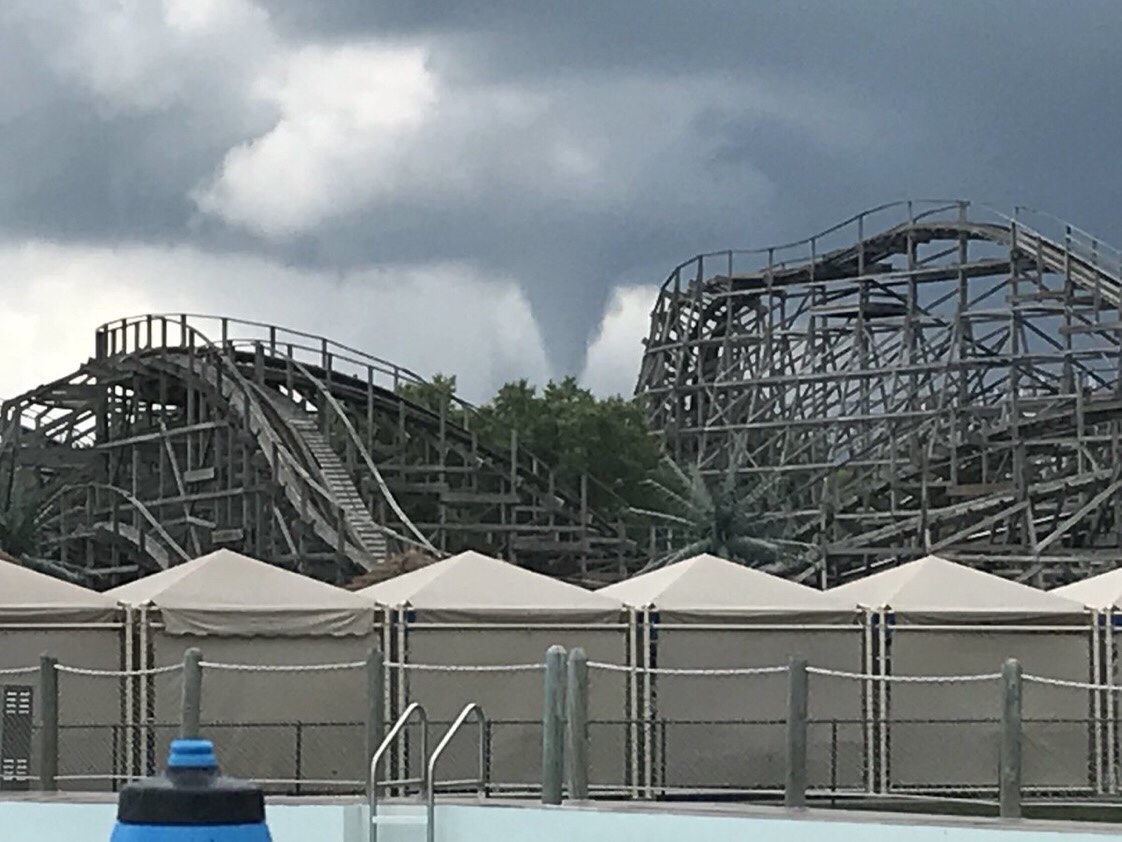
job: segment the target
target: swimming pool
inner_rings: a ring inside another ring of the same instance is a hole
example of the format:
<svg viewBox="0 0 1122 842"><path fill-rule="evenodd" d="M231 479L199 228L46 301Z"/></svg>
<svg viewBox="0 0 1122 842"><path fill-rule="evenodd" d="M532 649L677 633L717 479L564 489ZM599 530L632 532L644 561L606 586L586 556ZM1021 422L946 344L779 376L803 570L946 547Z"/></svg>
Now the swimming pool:
<svg viewBox="0 0 1122 842"><path fill-rule="evenodd" d="M521 801L447 799L438 802L435 825L437 842L574 842L677 842L703 838L708 842L743 842L746 838L773 842L804 842L825 837L835 842L897 842L904 833L910 842L1102 842L1103 836L1122 834L1120 824L988 819L811 809L803 810L737 805L621 803L571 804L555 808ZM114 822L116 804L111 795L34 795L0 796L0 826L4 842L107 842ZM268 819L274 842L368 842L366 805L358 798L284 798L269 800ZM383 825L377 842L423 842L424 823ZM416 802L384 802L383 812L423 817L424 806Z"/></svg>

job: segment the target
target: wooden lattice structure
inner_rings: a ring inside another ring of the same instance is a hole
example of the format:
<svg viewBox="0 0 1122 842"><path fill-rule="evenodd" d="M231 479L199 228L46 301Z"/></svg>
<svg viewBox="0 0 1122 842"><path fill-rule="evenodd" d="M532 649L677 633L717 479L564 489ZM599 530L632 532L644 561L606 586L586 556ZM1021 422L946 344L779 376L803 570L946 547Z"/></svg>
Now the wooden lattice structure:
<svg viewBox="0 0 1122 842"><path fill-rule="evenodd" d="M1010 217L967 202L901 202L864 213L806 241L756 251L703 254L674 269L655 303L637 390L676 459L717 475L730 467L765 491L766 505L786 517L788 535L816 544L822 552L816 569L792 572L832 583L879 566L933 551L1017 578L1052 584L1117 562L1122 555L1122 255L1090 235L1048 216L1023 210Z"/></svg>
<svg viewBox="0 0 1122 842"><path fill-rule="evenodd" d="M225 546L339 583L378 566L391 554L413 549L436 557L466 549L481 550L545 572L576 580L623 568L634 549L619 526L589 509L587 480L577 488L559 488L549 467L520 447L516 432L500 445L483 442L471 428L473 409L452 399L456 410L432 408L402 395L402 384L424 385L424 380L406 369L323 338L273 326L216 317L153 314L110 323L97 331L95 356L73 374L4 403L0 417L0 505L11 505L17 496L37 504L36 551L27 561L100 587Z"/></svg>

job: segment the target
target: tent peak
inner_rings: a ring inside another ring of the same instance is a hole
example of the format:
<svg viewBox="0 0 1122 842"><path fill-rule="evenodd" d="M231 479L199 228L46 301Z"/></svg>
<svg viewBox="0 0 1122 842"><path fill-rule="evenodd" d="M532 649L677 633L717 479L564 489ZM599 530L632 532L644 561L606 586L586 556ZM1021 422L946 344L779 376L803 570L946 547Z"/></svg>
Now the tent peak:
<svg viewBox="0 0 1122 842"><path fill-rule="evenodd" d="M716 612L732 614L780 616L784 614L850 614L852 610L814 588L710 554L701 554L600 589L598 593L616 598L635 608L655 608L661 611Z"/></svg>
<svg viewBox="0 0 1122 842"><path fill-rule="evenodd" d="M827 592L857 607L880 610L887 609L902 615L924 615L946 618L958 616L976 619L991 617L995 620L1029 620L1043 616L1081 618L1084 608L1076 602L991 573L937 556L931 555L833 588Z"/></svg>
<svg viewBox="0 0 1122 842"><path fill-rule="evenodd" d="M620 601L474 551L466 551L421 568L384 581L356 592L362 596L388 608L407 607L426 612L475 617L498 616L513 619L520 614L525 619L540 619L551 615L559 617L597 617L617 616L622 609Z"/></svg>

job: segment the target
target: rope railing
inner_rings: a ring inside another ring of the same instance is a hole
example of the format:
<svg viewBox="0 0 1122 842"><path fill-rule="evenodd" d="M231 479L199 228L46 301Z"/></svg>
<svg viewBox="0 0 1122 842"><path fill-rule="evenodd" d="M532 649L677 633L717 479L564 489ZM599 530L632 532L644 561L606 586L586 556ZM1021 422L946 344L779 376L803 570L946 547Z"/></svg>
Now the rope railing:
<svg viewBox="0 0 1122 842"><path fill-rule="evenodd" d="M1043 685L1099 692L1122 692L1122 685L1092 683L1045 677L1025 673L1022 679L1027 683L1033 683Z"/></svg>
<svg viewBox="0 0 1122 842"><path fill-rule="evenodd" d="M789 672L789 667L785 666L752 667L740 668L669 668L632 666L590 661L587 666L591 669L597 669L611 672L638 673L653 675L682 676L744 676L778 674Z"/></svg>
<svg viewBox="0 0 1122 842"><path fill-rule="evenodd" d="M235 672L284 673L313 672L324 672L359 669L366 667L366 661L315 664L287 665L268 665L201 661L200 666L206 669Z"/></svg>
<svg viewBox="0 0 1122 842"><path fill-rule="evenodd" d="M505 673L543 671L547 666L543 663L527 663L503 665L439 665L404 662L386 662L385 667L422 672L437 672L460 673L478 672L489 673Z"/></svg>
<svg viewBox="0 0 1122 842"><path fill-rule="evenodd" d="M181 671L185 667L181 662L167 666L132 670L104 670L75 667L62 664L56 664L56 672L89 677L141 677L168 674Z"/></svg>
<svg viewBox="0 0 1122 842"><path fill-rule="evenodd" d="M55 729L58 757L51 783L76 788L105 781L125 782L157 771L164 742L177 733L212 735L237 775L291 794L361 789L361 748L383 733L371 710L391 718L411 701L458 700L472 685L465 676L544 676L543 693L578 694L593 734L619 741L635 783L613 783L638 798L699 787L721 766L719 746L732 742L748 757L774 743L782 730L804 733L801 781L812 791L823 787L806 784L805 769L825 763L830 772L828 791L875 795L900 795L893 787L928 768L931 750L945 751L951 775L963 774L959 791L997 789L974 780L987 761L981 756L986 739L1016 740L1027 756L1057 758L1070 773L1073 736L1108 741L1112 719L1106 714L1074 714L1062 706L1023 715L1017 684L1071 689L1073 699L1122 690L1119 686L1025 673L1009 661L1001 672L898 675L808 665L805 659L762 666L673 667L595 660L554 647L543 661L471 664L412 663L407 657L384 659L374 651L366 659L296 664L204 660L199 650L189 649L181 663L147 667L138 652L140 669L105 669L57 663L45 655L41 665L0 669L0 675L41 675L33 734ZM497 751L498 787L528 780L524 767L537 763L537 753L562 707L542 703L535 690L530 698L524 691L490 717L480 751ZM982 687L972 698L995 709L952 712L914 710L916 695L888 693L888 684ZM130 680L128 693L105 704L83 686L79 713L66 694L78 693L79 683L50 682L45 663L61 675ZM711 708L705 695L708 678L761 679L729 692L743 709ZM880 704L862 711L832 708L834 697L865 698L855 690L864 681L879 687ZM1104 792L1113 792L1105 764L1088 755L1089 773ZM602 704L626 682L629 702L613 716ZM447 680L410 686L409 673L445 674ZM506 754L510 740L528 740L535 750ZM850 689L813 683L808 677L847 680ZM1016 705L1015 720L996 712L999 694L1005 708ZM171 673L177 681L159 685L146 679ZM737 770L728 766L726 786L738 786ZM769 791L784 792L781 773ZM286 675L282 690L267 677ZM696 681L656 682L663 675ZM329 673L351 673L351 678L330 678ZM26 779L44 782L37 770ZM803 714L791 703L801 696ZM807 699L818 712L808 716Z"/></svg>
<svg viewBox="0 0 1122 842"><path fill-rule="evenodd" d="M905 684L940 684L981 682L998 680L1002 677L1001 673L960 674L928 676L867 673L861 673L813 667L808 667L807 672L812 675L866 681L876 681Z"/></svg>
<svg viewBox="0 0 1122 842"><path fill-rule="evenodd" d="M0 669L0 676L13 676L31 674L39 672L40 668L39 666L32 666L30 667L17 667Z"/></svg>

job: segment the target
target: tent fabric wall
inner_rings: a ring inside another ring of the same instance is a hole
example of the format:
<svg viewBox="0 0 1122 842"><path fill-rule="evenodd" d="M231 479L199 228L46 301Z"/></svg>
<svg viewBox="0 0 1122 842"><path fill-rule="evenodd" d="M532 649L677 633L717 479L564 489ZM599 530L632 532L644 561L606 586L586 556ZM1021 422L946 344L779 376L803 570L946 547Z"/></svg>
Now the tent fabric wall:
<svg viewBox="0 0 1122 842"><path fill-rule="evenodd" d="M1118 669L1120 661L1119 643L1122 633L1122 569L1115 569L1051 590L1050 594L1081 603L1092 613L1099 633L1096 648L1099 663L1096 682L1105 686L1093 701L1094 710L1101 720L1100 735L1104 748L1096 765L1103 792L1117 794L1120 790L1119 769L1122 765L1122 731L1119 727L1120 706L1117 691L1113 689L1121 684Z"/></svg>
<svg viewBox="0 0 1122 842"><path fill-rule="evenodd" d="M658 791L688 788L781 791L784 785L788 673L728 676L660 675L656 672L650 678L651 712L655 724L653 786ZM732 622L717 624L665 624L652 617L652 664L656 669L735 669L786 666L792 657L805 657L813 666L853 673L861 671L861 635L859 626L765 625ZM838 789L859 789L862 785L864 739L861 724L862 685L852 680L814 675L810 681L808 744L808 775L811 788L834 783Z"/></svg>
<svg viewBox="0 0 1122 842"><path fill-rule="evenodd" d="M856 611L815 590L711 555L701 555L599 590L632 606L647 644L643 648L642 702L651 723L642 730L650 767L644 770L645 783L656 792L690 789L781 790L784 782L788 673L714 676L659 674L658 670L721 670L787 666L793 657L803 657L816 667L853 673L862 671L862 637ZM843 789L858 789L863 782L864 731L861 726L862 688L856 681L814 675L809 699L808 760L811 787L832 783Z"/></svg>
<svg viewBox="0 0 1122 842"><path fill-rule="evenodd" d="M890 741L887 775L888 789L994 789L1001 734L1002 682L998 677L988 681L888 685L888 730ZM999 672L1002 662L1011 656L1020 660L1025 673L1081 683L1090 681L1090 629L1059 627L1037 630L1005 627L943 630L936 627L903 626L890 629L891 675L975 675ZM1032 791L1083 791L1094 785L1089 775L1088 748L1093 726L1091 719L1092 697L1088 690L1028 683L1023 686L1023 786Z"/></svg>
<svg viewBox="0 0 1122 842"><path fill-rule="evenodd" d="M466 703L480 703L488 719L491 778L529 791L540 787L545 652L552 645L584 648L590 660L620 665L628 664L628 633L622 605L617 601L474 552L466 552L358 592L379 605L390 633L388 656L397 665L389 670L391 709L395 718L412 702L421 702L431 719L433 746ZM620 786L627 769L626 732L627 677L624 673L593 671L590 676L591 784ZM468 779L477 774L477 737L466 731L452 746L441 767L441 778ZM498 671L443 669L479 666L527 668ZM405 775L404 761L398 761L398 775Z"/></svg>
<svg viewBox="0 0 1122 842"><path fill-rule="evenodd" d="M1092 679L1092 625L1081 604L936 557L928 557L833 589L829 593L867 611L877 676L946 676L946 681L918 683L878 680L870 683L877 710L876 790L883 791L990 791L996 786L997 752L1000 736L1001 682L996 676L1005 660L1017 657L1026 673L1086 683ZM1024 693L1024 785L1032 790L1085 791L1094 784L1088 771L1088 747L1096 730L1091 720L1092 696L1087 690L1043 686L1026 682ZM995 675L988 681L962 680L962 676Z"/></svg>
<svg viewBox="0 0 1122 842"><path fill-rule="evenodd" d="M114 601L97 593L7 561L0 561L0 670L38 667L41 655L50 654L62 664L91 670L120 671L123 667L125 631L123 616ZM61 789L108 789L121 762L122 680L118 677L84 677L63 673L59 675L60 706L59 771ZM39 746L19 716L3 717L10 731L5 743L31 749L27 766L24 757L0 756L0 789L27 785L13 778L39 775ZM37 672L0 675L0 703L30 698L32 722L41 716L40 684Z"/></svg>
<svg viewBox="0 0 1122 842"><path fill-rule="evenodd" d="M349 669L280 671L204 668L201 722L222 753L226 771L262 782L271 791L296 791L296 778L304 780L299 791L327 791L366 780L364 743L368 680L363 665L370 650L381 645L373 604L355 594L235 553L222 550L108 592L137 609L143 668L181 664L188 648L201 649L205 663L266 666L316 666L328 664L355 664ZM157 674L146 679L146 692L152 700L147 732L153 736L149 762L159 762L176 730L182 689L181 672Z"/></svg>
<svg viewBox="0 0 1122 842"><path fill-rule="evenodd" d="M406 665L395 672L402 692L394 711L399 714L407 703L417 701L425 707L433 727L431 739L437 741L461 709L471 701L481 705L490 723L490 767L492 779L530 792L540 787L545 653L552 644L584 648L590 661L625 665L627 656L625 628L621 625L549 627L454 624L430 624L417 617L399 627L404 643L402 662ZM590 785L618 787L626 776L626 674L591 669L589 694L590 746ZM441 765L442 778L469 779L477 775L474 736L465 732ZM533 668L507 672L420 670L417 666L463 667L528 665Z"/></svg>
<svg viewBox="0 0 1122 842"><path fill-rule="evenodd" d="M266 782L270 791L293 791L297 778L305 781L304 791L329 790L350 782L363 782L367 776L364 752L367 674L363 666L371 648L379 645L378 637L205 637L171 634L161 628L159 611L150 616L152 666L159 667L181 663L188 648L200 648L206 663L284 666L335 664L358 664L354 668L310 671L248 671L204 668L201 724L220 752L226 774ZM182 689L182 672L153 677L155 758L162 758L177 730Z"/></svg>

